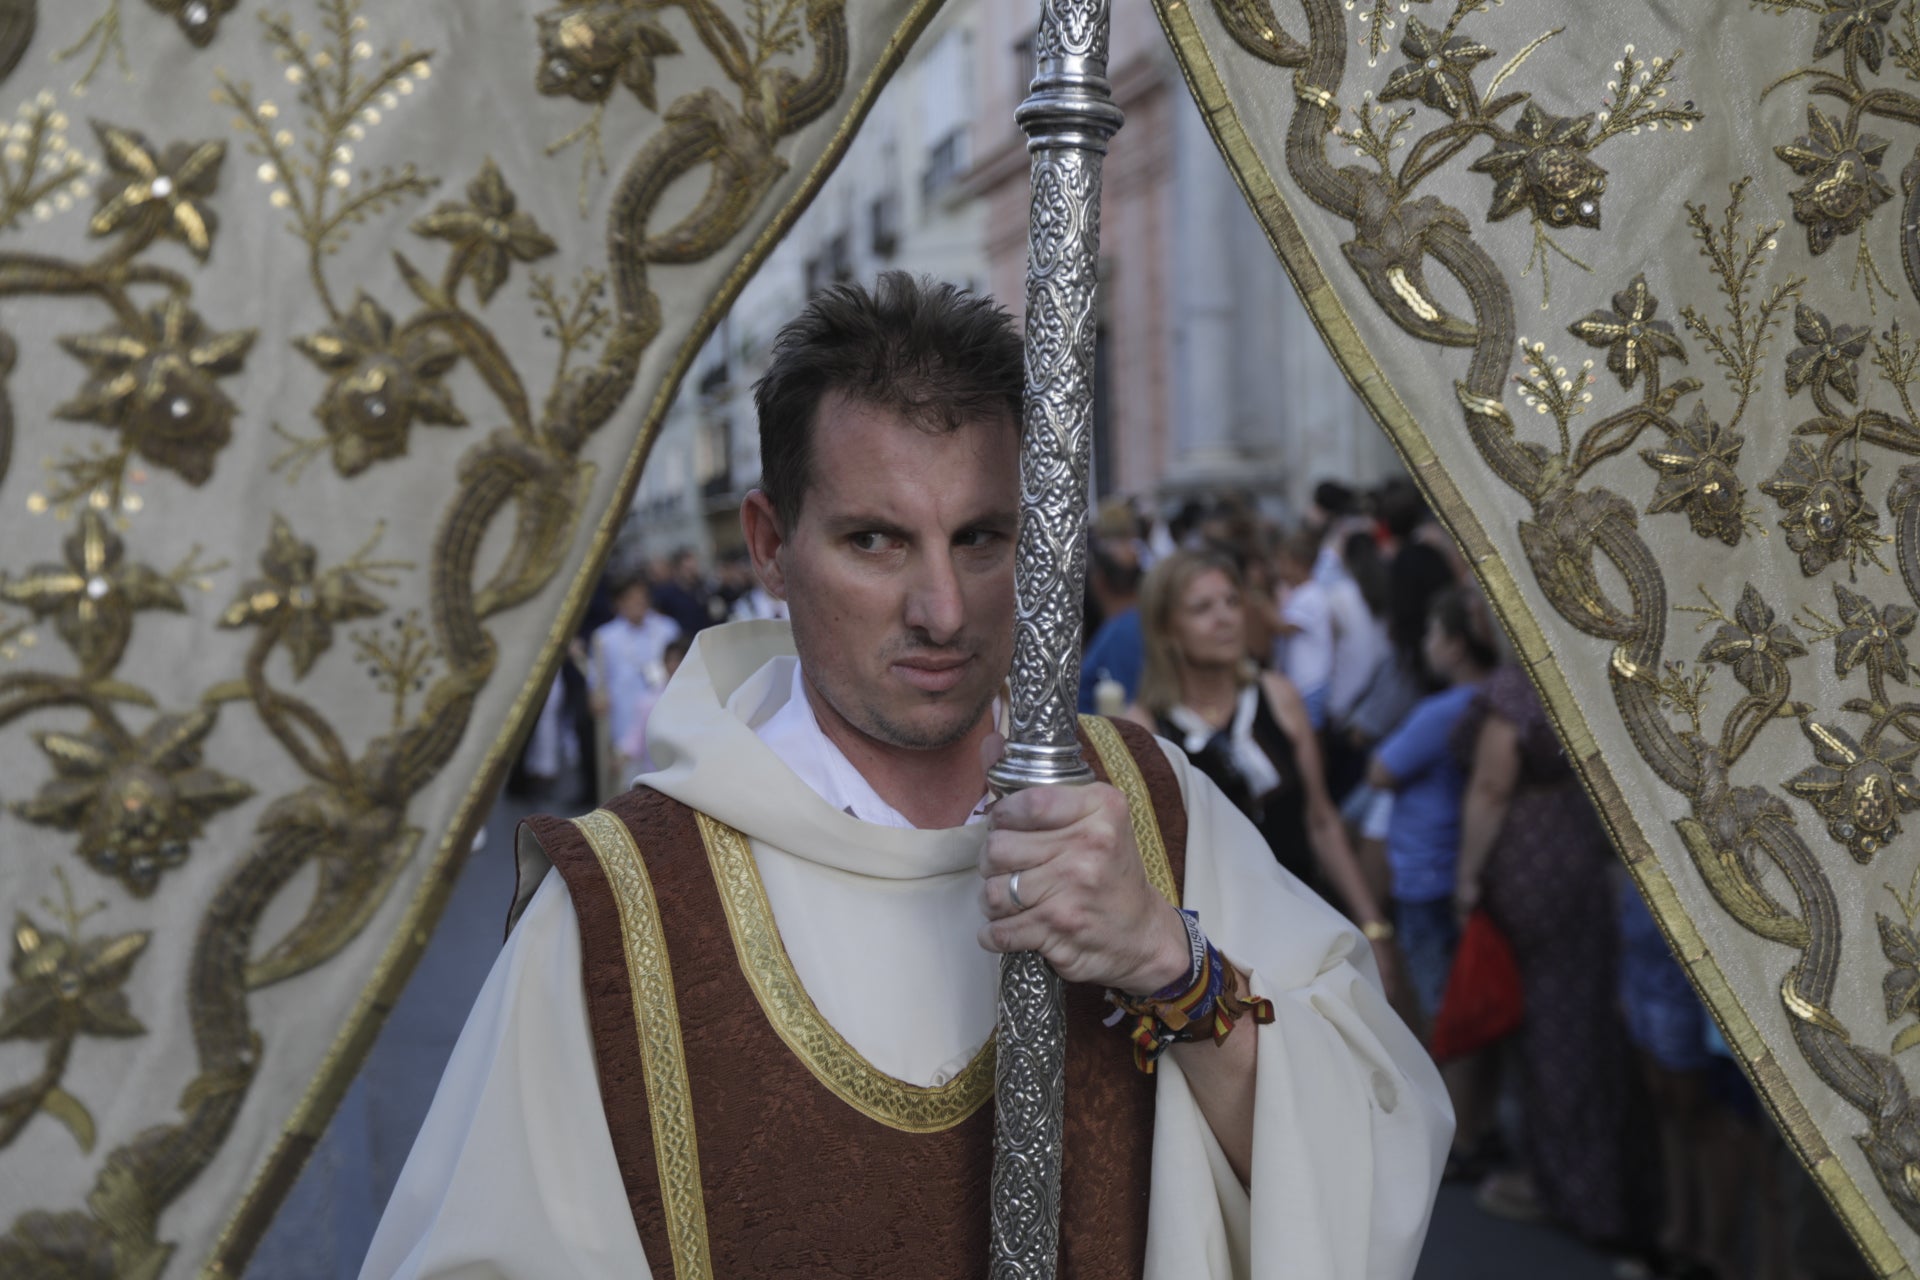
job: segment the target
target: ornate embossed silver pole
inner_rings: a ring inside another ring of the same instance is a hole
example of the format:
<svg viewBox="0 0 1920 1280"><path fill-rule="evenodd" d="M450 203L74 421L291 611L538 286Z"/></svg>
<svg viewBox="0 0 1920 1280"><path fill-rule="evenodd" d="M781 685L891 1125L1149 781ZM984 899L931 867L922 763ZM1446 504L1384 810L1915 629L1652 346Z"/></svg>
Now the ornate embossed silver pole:
<svg viewBox="0 0 1920 1280"><path fill-rule="evenodd" d="M1108 140L1123 122L1106 78L1109 0L1042 0L1035 79L1016 117L1030 141L1031 189L1021 524L1017 548L1016 638L1011 681L1011 741L989 779L1000 794L1034 785L1089 782L1093 777L1079 754L1075 729L1086 552L1085 531L1092 420L1101 165ZM1038 954L1026 953L1003 958L999 1003L996 1081L996 1152L991 1193L992 1280L1036 1280L1055 1276L1058 1247L1065 1046L1061 981Z"/></svg>

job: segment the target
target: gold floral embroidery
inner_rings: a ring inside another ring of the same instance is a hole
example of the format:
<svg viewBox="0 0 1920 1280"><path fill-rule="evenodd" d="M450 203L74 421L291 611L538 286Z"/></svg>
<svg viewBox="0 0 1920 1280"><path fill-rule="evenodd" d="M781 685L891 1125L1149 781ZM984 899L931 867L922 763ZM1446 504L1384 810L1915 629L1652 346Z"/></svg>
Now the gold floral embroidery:
<svg viewBox="0 0 1920 1280"><path fill-rule="evenodd" d="M252 832L207 891L191 966L178 993L197 1029L177 1111L104 1156L83 1209L19 1214L0 1243L0 1274L48 1275L91 1266L117 1276L158 1275L175 1247L159 1237L164 1212L221 1151L261 1057L252 993L315 969L363 934L424 839L409 812L466 747L471 716L502 675L495 619L536 599L568 564L578 522L606 492L584 450L621 407L664 320L648 272L709 259L741 237L796 154L782 143L837 106L852 58L841 0L747 3L745 24L702 2L692 16L708 61L634 148L610 196L608 270L571 263L566 276L533 275L525 302L505 288L514 267L558 251L488 161L466 187L466 200L414 218L414 233L444 256L426 269L398 253L390 289L372 275L342 281L339 252L358 229L428 195L436 181L402 160L385 169L356 158L370 133L417 102L441 64L405 40L384 47L361 0L309 0L314 30L300 30L292 13L261 12L264 51L279 64L266 91L221 75L216 101L234 111L265 206L283 212L324 315L302 345L319 440L260 423L294 446L277 469L296 482L307 460L328 451L341 480L404 449L413 423L493 419L452 468L417 609L336 641L338 629L378 607L368 584L414 566L371 560L373 540L344 562L277 526L222 619L250 634L242 672L169 704L188 708L129 724L124 708L159 706L158 697L117 677L125 625L102 625L103 608L153 584L55 566L31 587L57 627L66 608L106 638L84 672L0 671L0 724L55 708L91 718L39 737L54 775L17 811L44 826L76 832L81 855L140 894L165 875L213 818L251 793L213 760L212 717L250 714L304 781L251 812ZM65 117L44 94L25 114L23 151L0 156L0 229L99 193L93 259L0 251L0 298L58 297L105 308L110 327L66 343L90 375L70 414L116 430L115 448L62 451L28 508L97 522L96 552L173 482L143 491L148 464L192 482L209 477L237 421L231 385L252 335L218 333L198 319L193 265L217 252L234 174L217 142L163 147L117 125L99 135L113 153L100 173L65 141ZM357 743L297 683L329 662L392 706L391 720ZM206 1266L238 1275L287 1168L282 1147ZM546 370L497 336L481 308L517 304L551 326L555 358ZM656 91L651 60L667 52L649 18L634 26L615 82L644 100ZM119 53L122 0L110 0L72 55ZM219 19L232 0L148 0L183 25ZM309 897L296 921L274 938L263 923L288 891ZM164 581L213 588L195 554ZM707 190L692 208L662 198L692 176ZM0 616L0 647L20 652L30 634ZM447 390L456 361L486 408ZM0 377L29 354L0 334ZM0 473L11 454L12 423L0 396ZM107 594L73 599L70 587L97 577ZM184 245L187 274L170 265L165 239ZM877 67L860 95L868 105L888 68ZM431 918L430 892L412 904L415 922ZM323 1114L326 1082L301 1106ZM932 6L915 4L907 27L918 30Z"/></svg>
<svg viewBox="0 0 1920 1280"><path fill-rule="evenodd" d="M1736 470L1745 439L1710 419L1704 402L1697 402L1686 423L1670 436L1667 446L1642 451L1642 458L1661 475L1647 510L1653 514L1684 509L1694 532L1702 537L1717 538L1731 547L1740 541L1746 522L1745 490Z"/></svg>
<svg viewBox="0 0 1920 1280"><path fill-rule="evenodd" d="M1880 205L1893 198L1893 187L1879 170L1891 141L1836 120L1815 106L1808 106L1808 133L1776 148L1776 154L1807 181L1791 192L1795 218L1806 226L1809 251L1817 256L1827 251L1838 237L1857 231Z"/></svg>
<svg viewBox="0 0 1920 1280"><path fill-rule="evenodd" d="M53 617L57 631L79 661L84 675L98 678L116 667L131 635L135 614L148 609L184 612L185 605L175 580L146 565L126 561L124 544L99 511L89 507L81 512L79 529L64 542L65 563L36 565L25 577L12 581L0 573L0 598L27 608L38 618Z"/></svg>
<svg viewBox="0 0 1920 1280"><path fill-rule="evenodd" d="M150 896L164 871L180 866L207 819L250 798L253 787L201 765L202 745L216 723L215 711L205 708L158 716L149 728L135 737L113 723L80 733L46 730L34 736L56 772L33 799L14 803L14 811L27 822L79 832L78 854L96 870L119 879L135 896Z"/></svg>
<svg viewBox="0 0 1920 1280"><path fill-rule="evenodd" d="M1777 621L1775 613L1751 583L1747 583L1732 618L1723 614L1716 603L1711 607L1710 620L1718 618L1721 624L1699 653L1699 661L1730 667L1737 682L1751 692L1759 692L1778 681L1780 664L1787 659L1805 656L1808 649L1788 624Z"/></svg>
<svg viewBox="0 0 1920 1280"><path fill-rule="evenodd" d="M220 618L222 628L257 626L270 629L287 648L296 679L305 676L316 661L331 647L333 624L378 615L386 605L359 583L360 576L376 576L382 566L365 561L364 553L340 567L317 574L318 551L310 544L300 541L283 518L275 515L267 547L258 558L264 577L248 582Z"/></svg>
<svg viewBox="0 0 1920 1280"><path fill-rule="evenodd" d="M146 0L153 9L174 19L181 31L194 46L203 48L211 44L217 35L221 18L236 9L240 0Z"/></svg>
<svg viewBox="0 0 1920 1280"><path fill-rule="evenodd" d="M1692 806L1677 826L1693 869L1733 922L1801 954L1777 994L1807 1064L1866 1124L1854 1138L1902 1219L1920 1229L1920 1105L1895 1065L1852 1036L1830 1008L1840 973L1842 914L1820 850L1811 847L1780 791L1812 806L1856 860L1872 859L1920 800L1911 761L1920 753L1920 713L1891 703L1888 684L1908 668L1909 614L1842 587L1838 618L1784 624L1750 585L1733 616L1708 597L1703 628L1720 624L1694 671L1666 657L1668 603L1662 564L1634 526L1634 504L1596 482L1595 472L1650 432L1665 438L1640 452L1655 474L1651 513L1686 511L1694 532L1734 544L1759 513L1743 505L1742 445L1763 434L1745 423L1773 332L1808 283L1773 266L1777 225L1754 226L1741 209L1751 178L1734 182L1724 218L1688 203L1687 216L1724 298L1723 316L1680 305L1689 347L1709 352L1732 396L1715 402L1695 378L1664 379L1666 363L1685 357L1679 326L1650 332L1652 294L1643 280L1572 327L1638 400L1573 430L1596 393L1590 381L1517 332L1513 279L1548 265L1550 253L1584 266L1547 234L1551 228L1596 233L1608 176L1592 153L1621 132L1691 128L1702 116L1689 101L1668 105L1675 59L1644 59L1628 44L1599 110L1561 114L1501 88L1557 30L1522 46L1483 87L1474 65L1449 71L1449 93L1426 98L1428 64L1488 3L1460 0L1441 34L1420 32L1422 60L1394 71L1396 99L1417 100L1453 121L1429 130L1360 96L1339 41L1353 31L1330 0L1307 0L1309 41L1302 45L1283 30L1245 34L1246 0L1213 0L1233 45L1293 77L1294 119L1267 151L1247 136L1216 66L1216 36L1177 2L1158 6L1219 139L1342 361L1464 532L1480 538L1476 516L1447 481L1454 460L1415 416L1422 407L1372 390L1385 379L1364 328L1348 325L1348 290L1316 283L1326 261L1300 232L1295 216L1350 221L1357 239L1341 246L1367 293L1408 338L1463 349L1452 386L1474 454L1518 502L1519 539L1547 601L1580 633L1613 640L1610 677L1622 724L1648 772ZM1819 416L1799 424L1767 423L1764 439L1785 439L1762 491L1781 505L1786 547L1811 576L1844 559L1857 576L1892 541L1908 591L1920 597L1920 463L1902 468L1888 495L1889 533L1866 493L1870 447L1920 455L1910 388L1920 370L1920 350L1897 326L1874 338L1805 307L1784 380L1813 400ZM1766 9L1819 15L1811 65L1779 78L1766 93L1800 80L1846 107L1812 114L1807 135L1777 153L1798 175L1794 212L1816 254L1838 237L1862 231L1853 285L1891 293L1866 244L1871 214L1896 193L1884 168L1888 145L1863 122L1920 120L1920 104L1908 90L1862 81L1887 59L1920 77L1920 18L1896 0L1760 0ZM1517 273L1445 204L1408 217L1420 183L1462 154L1472 136L1493 144L1464 168L1494 179L1489 221L1527 212L1534 222L1534 251ZM1802 635L1835 643L1836 668L1868 689L1841 709L1868 722L1845 730L1792 698L1791 662L1808 654ZM1762 734L1785 718L1799 721L1812 741L1815 764L1774 788L1732 786L1727 773ZM1788 1125L1885 1269L1896 1268L1900 1253L1814 1124ZM1708 957L1696 966L1749 1057L1758 1041ZM1906 216L1898 232L1909 283L1920 296L1920 237ZM1874 408L1862 377L1868 351L1900 409ZM1637 827L1603 766L1593 780L1624 831ZM1488 584L1512 616L1529 623L1524 598L1496 571ZM1531 431L1501 400L1512 389L1553 429ZM1705 667L1730 667L1740 684L1731 702L1711 690ZM1760 1062L1783 1109L1799 1106L1776 1064ZM1901 907L1908 935L1920 913L1920 875ZM1577 729L1584 713L1559 686L1553 705ZM1647 872L1670 920L1679 909L1659 872ZM1339 142L1374 164L1345 166L1325 152ZM1282 192L1268 163L1281 156L1297 189ZM1466 293L1472 322L1452 316L1445 298ZM1920 1045L1920 1024L1896 1036L1894 1053ZM1916 948L1886 945L1889 961L1911 964ZM1516 338L1527 369L1510 377ZM1677 254L1650 258L1679 272Z"/></svg>
<svg viewBox="0 0 1920 1280"><path fill-rule="evenodd" d="M1900 830L1898 815L1920 806L1920 782L1913 774L1913 762L1920 753L1920 741L1896 745L1887 738L1888 725L1876 725L1863 743L1836 725L1823 725L1808 719L1803 726L1818 761L1786 782L1786 790L1812 802L1828 821L1830 834L1864 864Z"/></svg>
<svg viewBox="0 0 1920 1280"><path fill-rule="evenodd" d="M23 103L19 119L8 129L13 138L0 146L0 230L11 230L36 208L49 217L55 211L48 201L64 189L84 197L91 189L88 158L70 145L67 136L68 118L47 100ZM4 57L0 57L0 79L5 79Z"/></svg>
<svg viewBox="0 0 1920 1280"><path fill-rule="evenodd" d="M160 235L181 241L203 262L211 251L217 220L209 202L215 190L226 148L224 142L175 143L159 154L140 133L95 121L94 128L113 179L99 188L100 207L89 222L89 233L97 238L124 232L124 252L130 256Z"/></svg>
<svg viewBox="0 0 1920 1280"><path fill-rule="evenodd" d="M91 376L79 394L55 410L62 418L95 423L119 431L128 447L156 465L175 472L192 484L202 484L211 476L217 455L229 444L236 408L216 379L237 373L256 336L254 330L213 332L179 295L173 295L158 306L98 334L63 336L60 344L89 367Z"/></svg>
<svg viewBox="0 0 1920 1280"><path fill-rule="evenodd" d="M1497 139L1493 150L1473 163L1471 169L1494 176L1495 184L1488 219L1498 221L1530 206L1534 217L1555 227L1600 226L1600 197L1606 187L1606 171L1587 155L1594 142L1588 136L1594 122L1588 117L1555 117L1529 101L1511 135Z"/></svg>
<svg viewBox="0 0 1920 1280"><path fill-rule="evenodd" d="M133 1013L122 987L151 937L147 931L82 938L79 926L105 906L103 902L85 911L76 908L65 872L57 871L63 902L43 904L57 915L67 930L62 934L42 927L23 910L15 914L10 972L14 982L0 999L0 1041L25 1041L46 1044L46 1057L41 1073L30 1082L0 1094L0 1149L8 1146L34 1116L42 1111L66 1124L83 1151L91 1151L96 1131L89 1108L61 1086L76 1040L82 1036L122 1038L145 1034L146 1028Z"/></svg>
<svg viewBox="0 0 1920 1280"><path fill-rule="evenodd" d="M1411 60L1391 75L1379 95L1383 101L1417 97L1431 107L1457 117L1469 105L1472 68L1493 55L1491 49L1476 40L1451 34L1451 25L1445 31L1427 26L1417 18L1410 18L1400 51Z"/></svg>
<svg viewBox="0 0 1920 1280"><path fill-rule="evenodd" d="M650 110L656 109L654 59L682 52L678 43L665 27L644 12L613 0L603 0L544 12L537 17L542 57L537 83L538 92L551 96L568 96L585 103L604 103L617 85L624 85Z"/></svg>
<svg viewBox="0 0 1920 1280"><path fill-rule="evenodd" d="M528 213L517 209L517 202L495 163L490 158L467 188L468 204L444 203L412 225L416 234L447 240L456 246L456 257L446 272L449 279L470 278L482 305L487 304L507 278L511 261L533 262L557 252L557 246Z"/></svg>
<svg viewBox="0 0 1920 1280"><path fill-rule="evenodd" d="M441 380L459 360L460 350L453 341L435 329L415 325L398 331L393 316L363 292L335 325L294 344L332 378L315 412L331 441L334 465L342 476L355 476L375 462L404 455L415 420L441 426L463 426L467 424Z"/></svg>
<svg viewBox="0 0 1920 1280"><path fill-rule="evenodd" d="M1861 558L1873 558L1876 544L1884 540L1877 532L1878 514L1864 498L1861 483L1869 467L1850 456L1842 456L1838 451L1821 450L1802 438L1791 443L1788 457L1768 480L1759 485L1760 491L1775 499L1784 510L1779 526L1785 530L1789 546L1799 555L1801 571L1811 577L1839 559L1854 565Z"/></svg>

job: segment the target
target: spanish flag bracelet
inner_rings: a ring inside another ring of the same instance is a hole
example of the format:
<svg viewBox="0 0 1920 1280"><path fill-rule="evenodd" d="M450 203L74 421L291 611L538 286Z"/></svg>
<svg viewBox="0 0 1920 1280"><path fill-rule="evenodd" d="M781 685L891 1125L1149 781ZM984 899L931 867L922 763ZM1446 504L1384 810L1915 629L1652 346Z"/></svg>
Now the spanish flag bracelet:
<svg viewBox="0 0 1920 1280"><path fill-rule="evenodd" d="M1209 1034L1216 1045L1224 1041L1241 1017L1251 1013L1256 1024L1272 1023L1275 1014L1270 1000L1251 995L1249 976L1227 962L1200 930L1197 913L1183 909L1179 913L1188 935L1192 956L1188 975L1147 997L1134 997L1110 988L1105 996L1116 1007L1106 1025L1125 1025L1138 1070L1151 1074L1160 1055L1172 1044L1196 1041Z"/></svg>

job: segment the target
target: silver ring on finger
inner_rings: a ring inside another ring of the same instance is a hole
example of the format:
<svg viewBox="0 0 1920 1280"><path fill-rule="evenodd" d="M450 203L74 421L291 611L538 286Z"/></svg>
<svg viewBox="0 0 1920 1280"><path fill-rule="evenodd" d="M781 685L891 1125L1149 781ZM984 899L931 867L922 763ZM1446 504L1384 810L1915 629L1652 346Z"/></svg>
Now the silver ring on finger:
<svg viewBox="0 0 1920 1280"><path fill-rule="evenodd" d="M1020 871L1015 871L1010 876L1008 882L1008 894L1017 911L1023 911L1027 909L1027 905L1020 899L1019 888Z"/></svg>

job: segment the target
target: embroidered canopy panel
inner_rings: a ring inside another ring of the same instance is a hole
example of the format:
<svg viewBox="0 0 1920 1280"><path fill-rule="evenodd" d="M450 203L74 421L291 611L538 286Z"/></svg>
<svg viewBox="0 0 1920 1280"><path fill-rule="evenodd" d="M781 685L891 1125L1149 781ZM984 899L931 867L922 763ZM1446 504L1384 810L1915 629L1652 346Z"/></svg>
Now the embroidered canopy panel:
<svg viewBox="0 0 1920 1280"><path fill-rule="evenodd" d="M0 1274L17 1277L238 1275L422 948L519 736L546 691L680 374L748 275L817 189L936 2L815 0L387 0L0 0L0 894L13 923L0 1023Z"/></svg>
<svg viewBox="0 0 1920 1280"><path fill-rule="evenodd" d="M1155 0L1217 141L1336 355L1471 558L1645 895L1775 1116L1883 1275L1909 1275L1920 1254L1920 941L1920 696L1915 695L1920 563L1920 24L1914 0L1758 0L1750 5L1469 0Z"/></svg>

